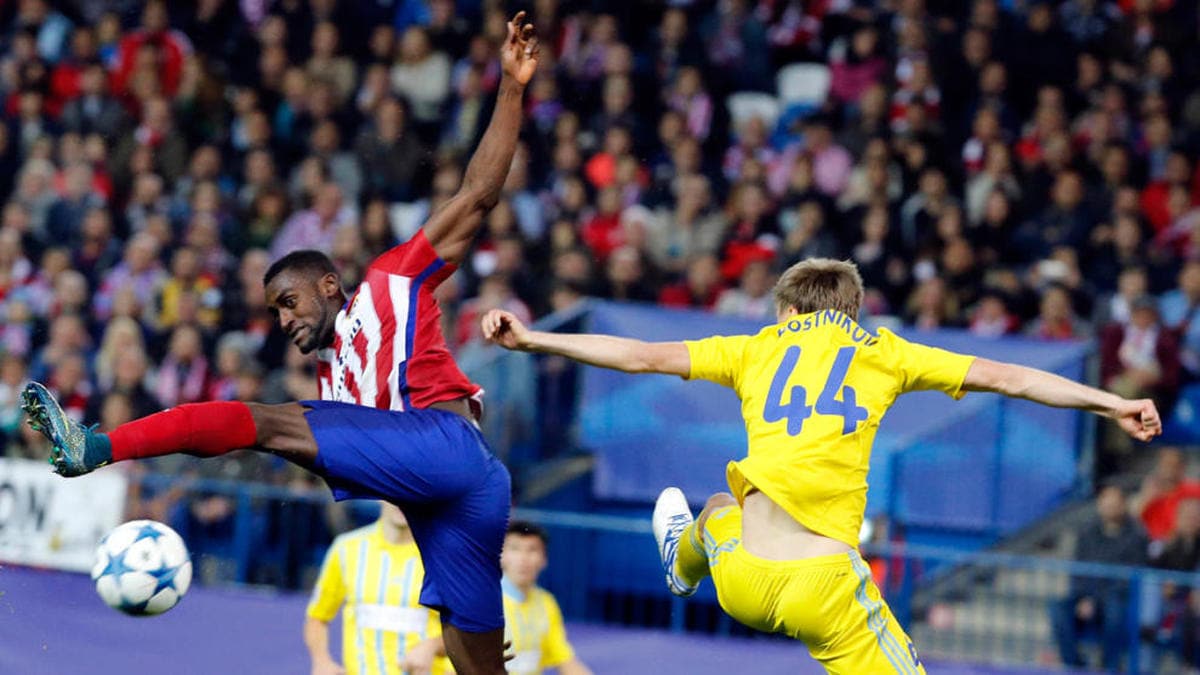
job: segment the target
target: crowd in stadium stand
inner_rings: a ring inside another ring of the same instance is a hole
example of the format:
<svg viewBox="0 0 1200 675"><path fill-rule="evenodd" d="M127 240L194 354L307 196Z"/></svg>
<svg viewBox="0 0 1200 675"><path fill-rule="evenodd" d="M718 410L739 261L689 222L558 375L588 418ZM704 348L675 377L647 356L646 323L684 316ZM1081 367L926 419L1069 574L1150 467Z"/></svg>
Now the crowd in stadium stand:
<svg viewBox="0 0 1200 675"><path fill-rule="evenodd" d="M165 406L214 399L282 401L316 395L311 363L287 345L264 306L261 280L268 263L298 246L326 250L352 284L372 257L407 236L459 185L464 165L486 124L499 78L496 44L515 5L529 6L543 41L542 64L527 93L527 121L504 195L459 274L440 289L453 346L477 340L476 317L495 306L534 318L594 296L767 319L774 274L811 255L845 257L857 262L869 289L865 313L872 324L965 328L982 337L1022 334L1045 340L1095 339L1101 348L1103 385L1126 395L1154 395L1164 406L1200 368L1200 107L1197 3L1178 0L970 0L672 0L661 2L434 0L202 0L192 3L21 0L1 4L0 90L5 124L0 126L0 421L9 455L45 457L45 448L21 425L16 393L28 377L47 382L72 413L105 428ZM251 459L214 465L224 475L273 475Z"/></svg>

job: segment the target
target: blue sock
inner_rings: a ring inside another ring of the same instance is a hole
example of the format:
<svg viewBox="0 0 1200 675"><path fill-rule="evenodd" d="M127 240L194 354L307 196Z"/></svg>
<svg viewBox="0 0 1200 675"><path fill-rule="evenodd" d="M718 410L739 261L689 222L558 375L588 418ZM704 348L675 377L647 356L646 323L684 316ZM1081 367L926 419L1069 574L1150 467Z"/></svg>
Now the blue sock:
<svg viewBox="0 0 1200 675"><path fill-rule="evenodd" d="M111 442L107 434L88 429L85 438L84 460L87 465L94 468L111 463L113 459Z"/></svg>

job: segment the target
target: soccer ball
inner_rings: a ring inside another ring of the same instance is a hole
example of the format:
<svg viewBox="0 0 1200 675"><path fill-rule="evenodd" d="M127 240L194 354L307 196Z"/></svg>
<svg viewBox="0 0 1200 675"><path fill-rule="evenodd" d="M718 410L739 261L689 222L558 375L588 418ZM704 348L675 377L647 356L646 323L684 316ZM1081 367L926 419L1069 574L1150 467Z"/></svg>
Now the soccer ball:
<svg viewBox="0 0 1200 675"><path fill-rule="evenodd" d="M159 522L148 520L135 520L119 525L101 540L97 548L96 559L91 575L99 595L108 606L130 615L145 616L160 614L174 607L189 588L192 575L190 556L182 539L173 529Z"/></svg>

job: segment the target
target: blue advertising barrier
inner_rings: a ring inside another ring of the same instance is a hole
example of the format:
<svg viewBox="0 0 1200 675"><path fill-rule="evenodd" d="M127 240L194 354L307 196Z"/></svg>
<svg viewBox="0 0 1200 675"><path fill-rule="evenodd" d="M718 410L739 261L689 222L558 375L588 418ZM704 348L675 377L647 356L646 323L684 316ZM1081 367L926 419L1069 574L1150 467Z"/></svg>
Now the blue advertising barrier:
<svg viewBox="0 0 1200 675"><path fill-rule="evenodd" d="M972 533L989 540L1027 524L1060 503L1076 486L1084 427L1077 411L1053 409L992 395L972 394L956 402L939 393L923 392L902 396L881 423L871 463L868 515L885 514L904 525ZM746 441L738 400L732 391L707 382L688 382L668 376L634 375L586 367L582 374L577 443L595 452L594 492L598 498L640 502L652 500L665 485L679 485L698 505L711 492L723 490L726 463L746 455ZM597 301L589 306L586 330L650 340L696 339L716 334L753 334L763 328L761 323L719 317L709 313ZM1045 369L1075 380L1083 378L1089 349L1085 343L1048 342L1018 338L982 339L962 331L900 332L904 337L930 345Z"/></svg>

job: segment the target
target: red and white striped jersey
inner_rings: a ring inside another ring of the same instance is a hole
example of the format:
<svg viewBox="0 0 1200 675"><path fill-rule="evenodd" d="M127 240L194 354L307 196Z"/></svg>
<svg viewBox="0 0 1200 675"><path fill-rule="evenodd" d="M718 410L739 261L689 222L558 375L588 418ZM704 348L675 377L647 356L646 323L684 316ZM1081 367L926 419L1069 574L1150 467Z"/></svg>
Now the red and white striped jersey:
<svg viewBox="0 0 1200 675"><path fill-rule="evenodd" d="M409 240L381 255L369 265L361 283L336 318L334 340L330 347L318 351L318 378L320 398L392 410L425 408L437 402L474 396L481 391L459 369L447 347L441 328L440 311L432 291L455 271L455 266L440 259L421 230Z"/></svg>

